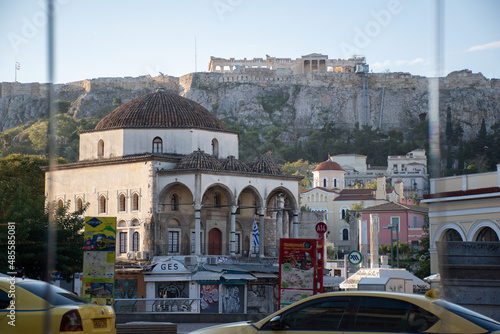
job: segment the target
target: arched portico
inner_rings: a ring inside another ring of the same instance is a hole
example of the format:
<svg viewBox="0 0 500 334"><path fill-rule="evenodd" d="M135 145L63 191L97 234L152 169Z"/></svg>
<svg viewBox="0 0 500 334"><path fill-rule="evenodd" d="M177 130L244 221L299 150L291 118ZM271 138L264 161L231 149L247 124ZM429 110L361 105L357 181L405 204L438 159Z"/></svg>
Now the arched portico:
<svg viewBox="0 0 500 334"><path fill-rule="evenodd" d="M489 220L478 220L469 228L467 236L467 241L483 241L481 240L477 240L485 237L485 232L490 235L487 239L495 239L495 233L497 242L500 238L500 230L498 226L493 222ZM491 241L493 240L486 240Z"/></svg>

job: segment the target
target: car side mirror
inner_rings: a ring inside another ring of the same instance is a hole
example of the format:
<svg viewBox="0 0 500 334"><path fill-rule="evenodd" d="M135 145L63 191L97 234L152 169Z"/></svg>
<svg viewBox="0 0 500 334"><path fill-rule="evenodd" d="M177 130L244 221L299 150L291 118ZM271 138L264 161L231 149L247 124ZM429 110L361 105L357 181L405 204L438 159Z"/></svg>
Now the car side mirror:
<svg viewBox="0 0 500 334"><path fill-rule="evenodd" d="M278 330L282 329L281 317L279 315L274 317L269 321L268 325L271 330Z"/></svg>

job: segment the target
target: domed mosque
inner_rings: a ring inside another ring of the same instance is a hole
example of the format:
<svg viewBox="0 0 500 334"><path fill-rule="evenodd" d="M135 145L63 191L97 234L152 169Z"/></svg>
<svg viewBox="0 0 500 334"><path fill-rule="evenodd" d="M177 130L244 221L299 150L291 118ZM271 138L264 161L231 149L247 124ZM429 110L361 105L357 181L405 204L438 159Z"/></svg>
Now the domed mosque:
<svg viewBox="0 0 500 334"><path fill-rule="evenodd" d="M159 89L155 92L133 99L121 105L101 120L93 130L80 132L79 162L58 166L46 174L46 183L51 182L53 196L47 200L71 204L69 209L76 210L89 203L85 216L116 217L116 261L152 263L152 272L142 271L145 291L139 293L148 298L157 298L172 284L176 286L177 296L185 298L201 297L189 288L189 284L203 282L192 278L197 274L190 269L191 264L215 263L221 259L276 258L280 237L298 237L299 191L300 177L285 176L280 167L266 157L261 157L248 165L238 159L238 134L227 129L221 121L200 104L171 92ZM177 277L166 269L174 267L155 265L163 261L178 261L184 271ZM254 227L258 229L259 243L254 245Z"/></svg>

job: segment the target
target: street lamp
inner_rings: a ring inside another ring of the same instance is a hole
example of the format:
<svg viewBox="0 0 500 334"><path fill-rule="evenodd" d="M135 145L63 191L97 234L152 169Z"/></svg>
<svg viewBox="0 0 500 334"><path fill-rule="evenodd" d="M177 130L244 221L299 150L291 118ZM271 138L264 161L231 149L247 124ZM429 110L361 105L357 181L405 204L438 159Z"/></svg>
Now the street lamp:
<svg viewBox="0 0 500 334"><path fill-rule="evenodd" d="M397 242L397 247L396 251L397 259L397 268L399 268L399 237L398 224L389 224L389 225L382 227L385 229L390 229L391 231L391 267L393 267L393 241L396 240ZM393 238L393 232L395 228L396 230L396 239Z"/></svg>

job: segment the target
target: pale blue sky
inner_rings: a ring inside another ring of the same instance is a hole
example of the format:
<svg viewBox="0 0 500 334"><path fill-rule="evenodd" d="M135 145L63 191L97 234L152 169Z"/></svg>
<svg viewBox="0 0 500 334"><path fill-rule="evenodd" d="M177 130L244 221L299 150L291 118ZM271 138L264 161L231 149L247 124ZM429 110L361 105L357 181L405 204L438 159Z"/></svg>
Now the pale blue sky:
<svg viewBox="0 0 500 334"><path fill-rule="evenodd" d="M310 53L321 53L333 58L347 58L354 53L364 55L373 72L400 71L418 75L430 76L434 74L433 55L433 20L434 0L362 0L358 1L322 0L176 0L54 0L57 8L56 23L56 68L55 81L60 83L100 77L113 77L166 74L178 76L194 72L196 63L197 71L207 71L210 56L248 58L271 56L297 58ZM466 68L490 78L500 78L500 0L446 0L444 4L444 74ZM22 65L17 77L19 82L47 82L45 0L0 0L0 82L14 82L16 60ZM197 54L195 63L195 37Z"/></svg>

